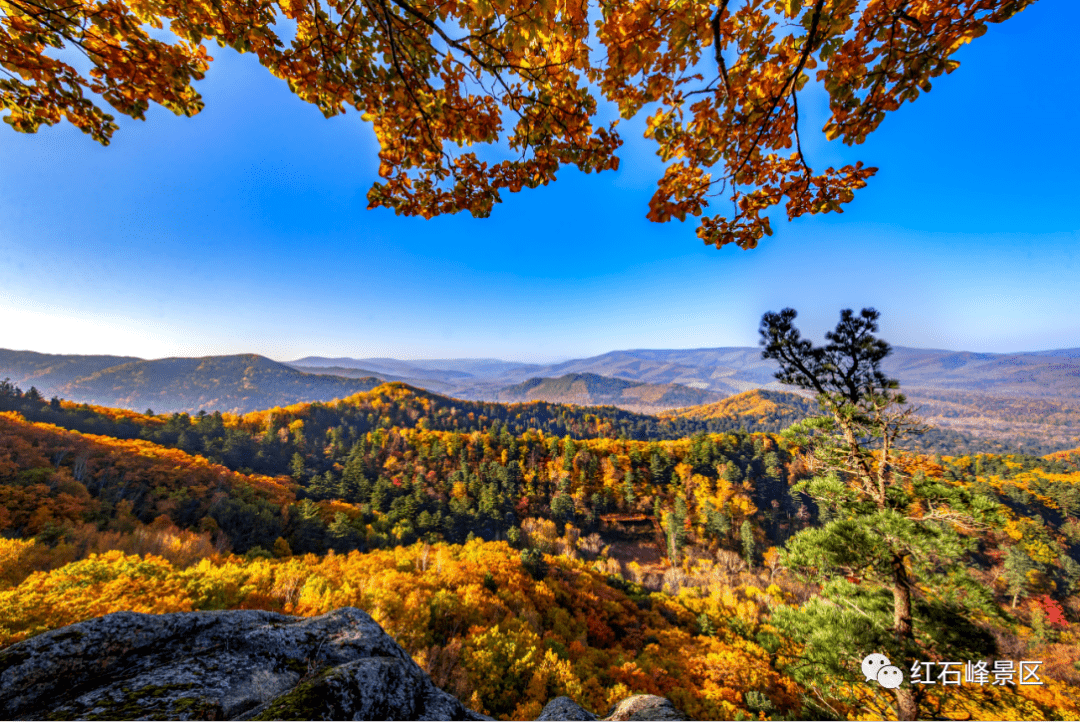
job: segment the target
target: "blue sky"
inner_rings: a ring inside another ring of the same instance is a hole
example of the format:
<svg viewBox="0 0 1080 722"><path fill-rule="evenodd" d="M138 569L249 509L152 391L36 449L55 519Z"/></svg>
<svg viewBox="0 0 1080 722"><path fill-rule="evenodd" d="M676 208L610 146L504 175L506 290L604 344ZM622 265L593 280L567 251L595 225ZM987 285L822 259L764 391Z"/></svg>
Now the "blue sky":
<svg viewBox="0 0 1080 722"><path fill-rule="evenodd" d="M896 345L988 351L1023 351L1080 346L1080 226L1074 169L1080 164L1080 107L1073 55L1080 5L1073 0L1043 0L959 51L960 70L936 80L933 91L892 114L864 145L852 149L805 132L807 155L816 167L860 159L881 169L844 213L773 224L777 233L752 251L706 247L694 236L695 220L658 225L644 220L660 165L638 121L622 124L621 170L588 176L566 169L552 186L507 196L487 220L463 215L425 220L364 209L377 164L374 134L355 112L327 120L249 57L213 46L215 61L199 87L207 109L189 120L154 106L146 123L123 118L112 145L104 149L67 124L25 136L0 128L0 347L59 353L116 353L148 357L256 352L284 361L307 355L389 356L400 358L492 357L536 361L592 355L615 349L755 345L761 313L790 306L800 311L800 328L818 340L844 307L874 306L882 312L881 336ZM827 115L821 95L800 102L808 129L821 128Z"/></svg>

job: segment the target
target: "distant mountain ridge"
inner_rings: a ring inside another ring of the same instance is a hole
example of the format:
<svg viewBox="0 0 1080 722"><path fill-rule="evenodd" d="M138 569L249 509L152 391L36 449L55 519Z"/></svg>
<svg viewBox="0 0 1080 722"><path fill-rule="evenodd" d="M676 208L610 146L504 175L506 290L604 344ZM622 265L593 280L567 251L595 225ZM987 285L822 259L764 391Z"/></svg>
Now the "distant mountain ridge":
<svg viewBox="0 0 1080 722"><path fill-rule="evenodd" d="M908 399L931 425L976 437L1031 446L1053 446L1063 448L1080 444L1080 348L1036 352L988 353L896 347L882 365L886 373L899 379ZM678 350L641 349L610 352L593 357L543 365L484 360L482 366L464 358L452 362L454 371L468 373L469 377L441 377L440 386L426 385L422 378L433 376L432 364L450 366L450 362L420 361L396 361L394 369L403 381L460 398L484 400L507 400L506 389L536 379L557 379L570 374L592 374L623 381L658 385L669 384L730 396L756 389L775 392L789 390L775 380L776 363L762 359L758 347L720 347ZM551 383L534 382L531 397L550 401L565 400ZM629 410L656 412L657 406L645 409L624 399L606 401ZM368 359L350 359L352 365L371 367ZM499 370L499 374L485 375L489 369Z"/></svg>
<svg viewBox="0 0 1080 722"><path fill-rule="evenodd" d="M77 378L90 375L107 368L130 362L143 360L136 357L105 355L74 355L46 354L28 351L0 349L0 379L8 377L15 383L27 388L32 385L40 390L68 383Z"/></svg>
<svg viewBox="0 0 1080 722"><path fill-rule="evenodd" d="M775 379L776 363L761 358L760 347L720 347L679 350L641 349L609 352L598 356L544 365L492 360L401 361L385 359L332 359L337 366L359 366L377 373L391 373L411 384L425 378L435 379L453 388L443 388L444 392L476 398L493 398L503 388L537 378L556 378L571 374L591 374L649 384L678 384L728 395L756 388L784 389ZM884 372L899 379L904 390L923 388L959 390L1019 397L1080 399L1080 349L1065 349L1041 352L988 353L897 347L883 363ZM331 359L306 358L289 364L298 368L318 367Z"/></svg>
<svg viewBox="0 0 1080 722"><path fill-rule="evenodd" d="M34 384L43 395L133 409L247 411L305 401L327 401L371 388L380 381L397 381L455 398L480 401L541 400L554 403L608 404L638 413L655 414L678 408L714 404L726 397L757 389L775 392L789 390L774 379L775 363L762 359L758 347L721 347L679 350L645 349L617 351L550 364L521 363L496 359L453 359L406 361L386 358L306 357L287 364L252 355L180 359L145 360L119 356L70 356L0 350L0 378L9 377L24 389ZM1080 445L1080 348L1002 354L896 347L883 364L886 373L900 380L903 391L932 425L975 436L1065 448Z"/></svg>
<svg viewBox="0 0 1080 722"><path fill-rule="evenodd" d="M140 410L150 408L158 412L194 412L200 410L240 413L308 401L324 401L368 390L383 382L377 377L353 378L307 373L256 354L189 358L179 357L151 360L131 359L127 357L63 357L0 350L0 378L7 377L24 389L34 385L44 397L57 396L78 402ZM121 362L108 364L113 358Z"/></svg>
<svg viewBox="0 0 1080 722"><path fill-rule="evenodd" d="M535 377L521 383L503 388L499 393L499 401L527 401L540 400L555 403L567 403L581 405L614 405L634 411L658 411L683 406L694 406L719 400L720 394L677 384L656 384L644 383L590 373L570 373L557 378L547 378Z"/></svg>

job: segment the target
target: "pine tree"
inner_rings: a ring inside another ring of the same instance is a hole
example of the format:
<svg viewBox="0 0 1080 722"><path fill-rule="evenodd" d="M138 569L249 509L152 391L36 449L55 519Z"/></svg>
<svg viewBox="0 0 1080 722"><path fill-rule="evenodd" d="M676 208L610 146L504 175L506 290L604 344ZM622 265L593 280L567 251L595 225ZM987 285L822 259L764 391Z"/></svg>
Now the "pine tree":
<svg viewBox="0 0 1080 722"><path fill-rule="evenodd" d="M359 445L355 445L348 456L338 484L338 497L351 503L363 503L368 501L367 497L370 493L370 486L364 474L364 457ZM360 493L367 485L367 494Z"/></svg>
<svg viewBox="0 0 1080 722"><path fill-rule="evenodd" d="M1008 591L1012 596L1012 608L1015 608L1020 597L1027 594L1029 583L1027 573L1038 570L1038 566L1020 547L1009 547L1006 552L1006 556L1004 564L1003 578L1007 585Z"/></svg>
<svg viewBox="0 0 1080 722"><path fill-rule="evenodd" d="M336 552L343 553L356 549L360 546L361 537L359 533L351 524L346 514L338 512L327 529L330 545Z"/></svg>
<svg viewBox="0 0 1080 722"><path fill-rule="evenodd" d="M670 481L670 474L671 464L669 458L662 448L655 448L650 458L650 472L652 483L658 486L666 486Z"/></svg>
<svg viewBox="0 0 1080 722"><path fill-rule="evenodd" d="M319 516L319 508L309 499L305 499L293 508L293 530L288 542L291 549L296 553L319 553L325 550L326 526Z"/></svg>
<svg viewBox="0 0 1080 722"><path fill-rule="evenodd" d="M298 452L293 454L290 464L290 472L294 480L299 481L307 475L304 457Z"/></svg>
<svg viewBox="0 0 1080 722"><path fill-rule="evenodd" d="M721 510L714 509L711 504L708 504L706 510L707 521L706 524L706 530L708 534L722 540L726 538L730 531L730 518Z"/></svg>
<svg viewBox="0 0 1080 722"><path fill-rule="evenodd" d="M328 470L323 474L313 474L307 488L310 495L317 499L332 499L337 498L338 483L332 472Z"/></svg>
<svg viewBox="0 0 1080 722"><path fill-rule="evenodd" d="M813 497L828 523L802 531L788 541L781 562L805 580L823 585L819 596L797 608L778 609L773 622L804 643L803 660L790 670L795 678L845 700L845 686L867 684L859 669L863 656L879 652L905 672L905 682L895 690L895 715L902 720L916 719L926 688L908 684L906 672L915 662L983 658L993 652L993 637L970 620L977 613L1000 615L990 593L969 574L966 560L975 542L960 532L984 529L995 519L996 504L955 484L904 474L897 461L896 443L905 433L921 431L895 380L886 378L879 365L892 349L876 337L878 312L867 308L858 316L845 309L835 330L825 335L830 344L817 348L791 325L796 311L787 308L779 314L767 313L761 323L763 358L779 361L778 381L813 391L826 415L801 421L784 433L799 446L811 450L818 475L793 487Z"/></svg>
<svg viewBox="0 0 1080 722"><path fill-rule="evenodd" d="M740 535L743 551L743 556L748 568L753 568L756 554L756 546L753 531L753 525L749 519L745 519L740 528Z"/></svg>
<svg viewBox="0 0 1080 722"><path fill-rule="evenodd" d="M574 504L572 499L566 492L560 491L552 500L550 505L552 517L561 527L564 522L573 522L574 512Z"/></svg>

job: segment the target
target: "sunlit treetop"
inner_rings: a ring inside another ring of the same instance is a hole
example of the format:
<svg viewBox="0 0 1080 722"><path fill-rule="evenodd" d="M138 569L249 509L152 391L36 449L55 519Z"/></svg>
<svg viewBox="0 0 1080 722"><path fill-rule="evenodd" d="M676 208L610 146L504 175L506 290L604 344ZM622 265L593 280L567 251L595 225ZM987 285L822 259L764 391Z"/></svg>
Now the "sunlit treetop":
<svg viewBox="0 0 1080 722"><path fill-rule="evenodd" d="M13 129L30 133L64 118L105 145L118 127L98 98L120 113L142 120L151 101L190 117L204 106L191 81L202 80L210 62L202 40L256 54L263 65L330 118L351 106L373 124L380 146L379 181L368 192L369 205L426 217L465 210L486 217L502 194L549 183L564 164L587 172L618 168L618 121L603 125L596 120L601 101L614 102L624 119L648 109L647 132L666 166L649 206L648 218L658 222L700 215L697 235L708 244L753 248L771 230L766 211L783 202L789 220L807 213L838 212L877 169L858 164L820 169L802 152L798 97L812 77L827 90L831 114L822 132L849 145L863 142L890 111L930 90L931 79L959 67L952 54L1035 0L597 0L378 0L0 0L0 106ZM55 57L57 48L76 48L93 64L87 76ZM483 162L472 148L495 143L510 153L501 162ZM150 37L150 28L171 30L171 42Z"/></svg>

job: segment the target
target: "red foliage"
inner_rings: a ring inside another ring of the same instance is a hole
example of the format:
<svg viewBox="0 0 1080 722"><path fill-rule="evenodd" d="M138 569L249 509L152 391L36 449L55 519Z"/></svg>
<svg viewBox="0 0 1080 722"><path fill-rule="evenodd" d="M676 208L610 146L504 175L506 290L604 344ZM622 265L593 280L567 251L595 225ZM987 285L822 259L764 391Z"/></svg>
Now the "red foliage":
<svg viewBox="0 0 1080 722"><path fill-rule="evenodd" d="M1064 610L1059 602L1055 600L1048 595L1044 595L1034 598L1034 603L1044 612L1047 624L1060 629L1068 628L1068 623L1064 615Z"/></svg>

